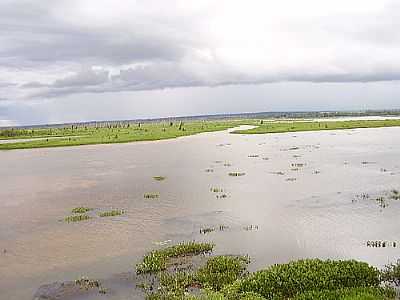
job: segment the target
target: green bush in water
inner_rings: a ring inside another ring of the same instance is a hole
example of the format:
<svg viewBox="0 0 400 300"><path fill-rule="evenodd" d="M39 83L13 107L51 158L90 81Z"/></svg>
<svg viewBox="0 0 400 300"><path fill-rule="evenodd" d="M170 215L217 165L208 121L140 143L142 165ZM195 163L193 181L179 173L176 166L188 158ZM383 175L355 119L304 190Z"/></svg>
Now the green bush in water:
<svg viewBox="0 0 400 300"><path fill-rule="evenodd" d="M370 266L366 263L360 262L354 260L344 261L339 261L312 259L306 259L293 262L287 264L275 265L265 270L257 271L235 285L239 292L254 292L261 295L267 299L286 299L308 291L335 290L344 288L363 287L376 287L380 284L379 271L375 268Z"/></svg>
<svg viewBox="0 0 400 300"><path fill-rule="evenodd" d="M246 270L247 265L250 261L248 257L226 256L217 256L211 258L207 261L206 265L199 269L197 273L196 277L198 281L203 287L218 291L226 285L231 284L242 276Z"/></svg>
<svg viewBox="0 0 400 300"><path fill-rule="evenodd" d="M340 289L332 291L316 291L306 292L298 295L292 300L385 300L394 299L396 295L395 290L390 288L374 287L366 287L362 288L352 288Z"/></svg>
<svg viewBox="0 0 400 300"><path fill-rule="evenodd" d="M180 244L169 247L162 249L153 251L144 257L142 262L138 264L136 269L138 274L156 272L164 270L167 268L168 259L170 258L183 256L205 254L211 252L214 246L213 244L207 243L185 242Z"/></svg>

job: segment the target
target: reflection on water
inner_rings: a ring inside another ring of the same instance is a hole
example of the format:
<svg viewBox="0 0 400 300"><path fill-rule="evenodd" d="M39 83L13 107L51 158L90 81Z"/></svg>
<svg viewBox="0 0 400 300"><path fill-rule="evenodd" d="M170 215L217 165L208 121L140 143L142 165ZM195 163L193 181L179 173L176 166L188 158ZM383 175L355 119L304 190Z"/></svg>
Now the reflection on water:
<svg viewBox="0 0 400 300"><path fill-rule="evenodd" d="M365 245L368 240L400 241L398 216L400 201L390 201L389 206L383 209L376 204L374 199L354 200L361 193L379 195L394 188L400 188L399 136L400 128L381 128L339 131L295 133L263 135L231 135L226 132L208 133L166 141L44 149L22 150L0 152L0 251L0 299L30 299L40 285L56 281L73 280L83 275L98 278L109 278L114 274L133 270L135 264L146 251L159 245L194 239L199 240L211 240L217 244L216 253L249 254L253 259L252 269L303 257L353 258L367 261L379 267L398 258L399 248L372 248ZM105 218L95 217L87 221L68 223L61 221L71 213L71 208L85 206L101 210L115 208L127 210L122 216ZM159 193L159 198L144 199L144 193ZM231 172L244 172L244 176L227 176ZM165 176L166 180L154 181L153 176Z"/></svg>

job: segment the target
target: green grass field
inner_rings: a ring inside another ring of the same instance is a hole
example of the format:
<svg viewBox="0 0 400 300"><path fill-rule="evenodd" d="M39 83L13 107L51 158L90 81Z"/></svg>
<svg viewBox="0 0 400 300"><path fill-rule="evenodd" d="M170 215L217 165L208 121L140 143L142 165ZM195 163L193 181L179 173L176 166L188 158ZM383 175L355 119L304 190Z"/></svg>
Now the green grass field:
<svg viewBox="0 0 400 300"><path fill-rule="evenodd" d="M247 134L254 134L277 133L293 132L308 131L331 130L349 129L362 128L368 128L391 127L400 126L400 119L392 119L388 120L363 120L341 121L324 121L320 122L314 121L265 121L259 122L258 127L253 129L245 130L237 130L232 133Z"/></svg>
<svg viewBox="0 0 400 300"><path fill-rule="evenodd" d="M232 132L239 134L255 134L278 133L306 131L331 130L362 128L371 128L400 126L400 119L380 120L326 121L293 121L253 120L244 119L240 120L223 120L180 122L128 123L121 123L98 126L75 125L66 127L54 128L14 129L6 129L0 130L0 140L25 139L36 139L24 142L12 142L0 144L0 150L72 146L98 144L121 143L139 141L150 141L175 138L205 132L221 131L241 125L254 125L258 127L247 130L239 130Z"/></svg>
<svg viewBox="0 0 400 300"><path fill-rule="evenodd" d="M79 125L60 128L26 129L14 129L0 130L0 140L21 139L28 139L37 138L37 140L22 142L0 144L0 150L2 150L53 147L116 143L121 143L139 141L148 141L168 139L205 132L219 131L238 126L242 124L255 123L255 121L235 120L227 121L212 121L172 122L145 123L115 124L100 127Z"/></svg>

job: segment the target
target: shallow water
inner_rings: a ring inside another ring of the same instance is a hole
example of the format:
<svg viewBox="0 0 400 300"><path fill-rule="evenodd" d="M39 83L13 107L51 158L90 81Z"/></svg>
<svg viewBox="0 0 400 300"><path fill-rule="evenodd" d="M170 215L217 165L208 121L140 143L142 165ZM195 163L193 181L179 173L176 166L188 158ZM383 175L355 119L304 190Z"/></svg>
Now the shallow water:
<svg viewBox="0 0 400 300"><path fill-rule="evenodd" d="M400 242L399 201L388 201L389 207L381 209L374 199L392 189L400 189L400 128L365 129L260 135L240 135L223 132L206 133L164 141L75 147L5 151L0 152L0 299L17 300L31 299L38 287L55 281L73 280L83 275L95 278L112 278L113 274L131 271L144 253L162 241L207 240L217 243L216 253L249 254L252 258L251 270L275 263L308 257L361 259L379 267L400 257L400 248L367 248L367 240L383 240ZM126 214L118 217L98 218L76 223L67 223L62 221L74 207L83 205L96 209L90 214L95 215L100 211L112 208L126 209ZM159 199L143 199L146 192L159 192ZM200 235L200 228L215 227L215 232ZM228 172L245 172L244 176L234 177L228 176ZM360 193L368 193L372 198L366 199L355 198ZM209 190L213 187L222 188L225 192L217 194ZM152 176L166 176L165 181L155 181ZM220 231L219 225L226 226ZM121 299L114 295L111 299Z"/></svg>

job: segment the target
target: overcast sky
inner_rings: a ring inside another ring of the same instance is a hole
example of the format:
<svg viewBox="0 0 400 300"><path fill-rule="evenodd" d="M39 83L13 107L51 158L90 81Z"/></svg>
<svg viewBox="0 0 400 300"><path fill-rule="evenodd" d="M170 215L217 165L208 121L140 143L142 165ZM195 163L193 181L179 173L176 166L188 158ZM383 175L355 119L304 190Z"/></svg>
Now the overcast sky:
<svg viewBox="0 0 400 300"><path fill-rule="evenodd" d="M216 113L289 110L324 110L386 108L400 108L400 0L251 0L130 0L0 0L0 125L13 125L113 119L126 119Z"/></svg>

